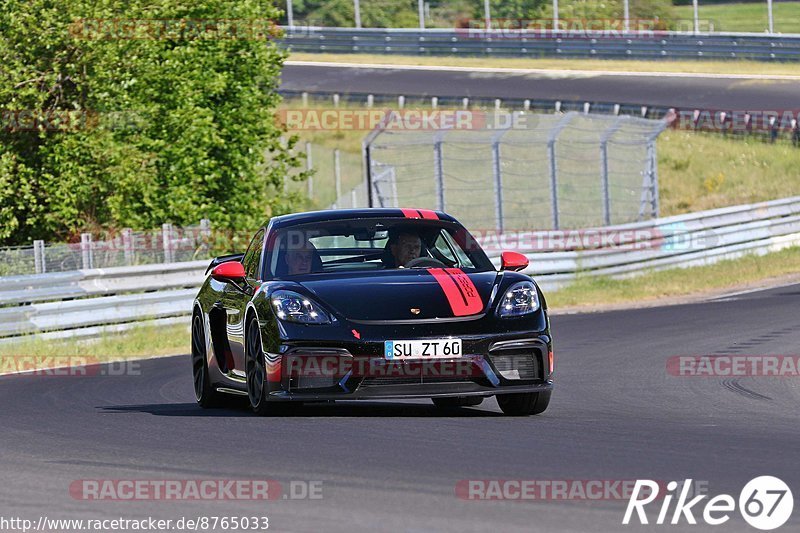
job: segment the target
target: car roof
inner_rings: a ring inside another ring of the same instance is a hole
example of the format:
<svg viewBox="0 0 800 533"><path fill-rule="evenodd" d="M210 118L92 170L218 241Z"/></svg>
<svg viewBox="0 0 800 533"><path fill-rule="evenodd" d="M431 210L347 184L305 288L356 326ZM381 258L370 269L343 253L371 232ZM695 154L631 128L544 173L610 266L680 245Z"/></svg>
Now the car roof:
<svg viewBox="0 0 800 533"><path fill-rule="evenodd" d="M365 218L410 219L430 219L457 223L456 219L446 213L439 211L411 208L361 208L357 209L336 209L315 211L296 213L278 216L271 219L273 229L307 223Z"/></svg>

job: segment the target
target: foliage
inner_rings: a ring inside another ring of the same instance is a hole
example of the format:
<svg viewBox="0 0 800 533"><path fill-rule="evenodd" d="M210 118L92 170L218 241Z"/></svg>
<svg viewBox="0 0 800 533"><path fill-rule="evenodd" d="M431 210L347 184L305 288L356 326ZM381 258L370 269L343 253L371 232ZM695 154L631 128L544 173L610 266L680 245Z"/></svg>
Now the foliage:
<svg viewBox="0 0 800 533"><path fill-rule="evenodd" d="M19 244L35 238L62 239L94 227L128 227L148 229L166 222L195 225L200 218L210 218L214 228L255 227L273 214L290 210L294 202L280 193L287 170L300 165L272 114L281 99L276 91L284 54L270 40L278 34L270 22L279 12L266 0L3 0L0 9L0 244ZM198 21L210 21L210 25L197 26ZM214 25L228 19L228 26Z"/></svg>

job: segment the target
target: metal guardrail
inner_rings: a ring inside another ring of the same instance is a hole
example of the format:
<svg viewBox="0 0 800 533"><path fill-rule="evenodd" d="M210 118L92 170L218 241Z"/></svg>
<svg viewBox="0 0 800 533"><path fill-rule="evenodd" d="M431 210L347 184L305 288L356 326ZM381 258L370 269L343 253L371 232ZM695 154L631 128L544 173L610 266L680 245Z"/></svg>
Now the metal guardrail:
<svg viewBox="0 0 800 533"><path fill-rule="evenodd" d="M706 264L751 253L762 254L800 244L800 196L773 201L725 208L609 227L571 231L539 231L477 235L495 264L499 264L499 255L502 248L524 252L532 263L526 272L534 276L544 290L549 291L565 286L581 276L629 277L649 271ZM104 331L122 330L143 323L188 324L192 304L197 288L205 278L206 260L182 263L126 267L0 278L0 342L12 342L31 333L44 338L96 336ZM517 243L543 242L545 246L508 246L510 239ZM592 242L601 242L599 247L585 246L587 235ZM603 235L612 237L608 243L602 239ZM553 245L559 238L561 245Z"/></svg>
<svg viewBox="0 0 800 533"><path fill-rule="evenodd" d="M85 270L69 272L7 277L1 278L0 305L0 338L44 333L43 337L94 336L105 330L124 330L142 321L169 323L187 321L197 289L205 278L204 273L208 260L188 262Z"/></svg>
<svg viewBox="0 0 800 533"><path fill-rule="evenodd" d="M510 57L582 57L614 59L745 59L771 61L800 61L800 35L768 35L753 33L708 33L688 34L681 32L620 33L613 35L589 32L573 33L567 31L546 33L523 30L437 29L329 28L306 26L284 27L285 33L281 43L294 52L331 53L362 53L424 55L448 55Z"/></svg>
<svg viewBox="0 0 800 533"><path fill-rule="evenodd" d="M800 245L800 196L773 201L723 208L610 227L581 230L577 232L531 232L529 236L516 236L515 242L552 242L558 238L568 243L570 238L578 242L593 241L592 236L607 237L614 244L595 247L552 250L534 250L516 249L529 257L530 266L525 272L533 276L544 290L555 290L573 282L580 276L607 276L615 278L631 277L644 272L709 264L726 259L733 259L749 253L762 254L793 246ZM495 264L499 265L499 248L486 250ZM478 241L489 241L496 236L485 236Z"/></svg>

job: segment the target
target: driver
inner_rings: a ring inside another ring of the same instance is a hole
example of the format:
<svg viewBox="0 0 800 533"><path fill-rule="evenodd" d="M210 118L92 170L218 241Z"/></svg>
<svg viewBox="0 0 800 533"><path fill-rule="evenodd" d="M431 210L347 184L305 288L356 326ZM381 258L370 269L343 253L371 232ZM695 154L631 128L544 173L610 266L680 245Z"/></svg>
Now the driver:
<svg viewBox="0 0 800 533"><path fill-rule="evenodd" d="M401 231L390 236L387 245L394 261L393 267L398 268L402 268L411 261L421 256L422 244L421 240L418 234L407 231Z"/></svg>
<svg viewBox="0 0 800 533"><path fill-rule="evenodd" d="M306 239L300 247L291 249L287 251L285 258L287 265L287 275L298 275L311 273L313 266L314 253L316 252L316 248Z"/></svg>

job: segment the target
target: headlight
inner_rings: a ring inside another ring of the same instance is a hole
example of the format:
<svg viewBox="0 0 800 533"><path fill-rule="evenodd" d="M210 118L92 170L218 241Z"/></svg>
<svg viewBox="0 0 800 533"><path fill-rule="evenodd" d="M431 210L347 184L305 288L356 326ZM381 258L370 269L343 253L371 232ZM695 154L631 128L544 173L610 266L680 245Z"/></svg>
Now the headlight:
<svg viewBox="0 0 800 533"><path fill-rule="evenodd" d="M271 297L271 302L274 310L279 319L294 322L308 324L326 324L331 322L329 315L317 304L307 297L291 291L279 290L273 293Z"/></svg>
<svg viewBox="0 0 800 533"><path fill-rule="evenodd" d="M502 318L516 317L533 313L540 309L540 303L537 291L533 283L529 281L523 281L515 284L505 291L505 293L498 306L497 311L498 316Z"/></svg>

